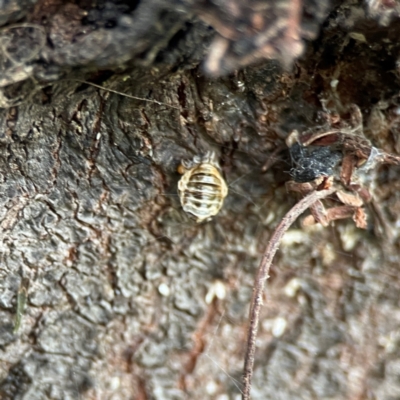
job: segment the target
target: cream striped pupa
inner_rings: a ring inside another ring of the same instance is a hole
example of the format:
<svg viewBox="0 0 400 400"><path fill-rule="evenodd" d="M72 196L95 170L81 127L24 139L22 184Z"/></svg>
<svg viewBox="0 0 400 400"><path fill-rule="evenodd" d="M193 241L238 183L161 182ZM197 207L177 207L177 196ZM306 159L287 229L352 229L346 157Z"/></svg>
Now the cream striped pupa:
<svg viewBox="0 0 400 400"><path fill-rule="evenodd" d="M190 161L183 161L177 170L183 175L178 183L178 190L181 204L183 209L190 217L195 219L197 223L208 221L219 212L223 205L224 200L228 193L228 187L221 173L220 167L213 152L209 152L202 156L196 156Z"/></svg>

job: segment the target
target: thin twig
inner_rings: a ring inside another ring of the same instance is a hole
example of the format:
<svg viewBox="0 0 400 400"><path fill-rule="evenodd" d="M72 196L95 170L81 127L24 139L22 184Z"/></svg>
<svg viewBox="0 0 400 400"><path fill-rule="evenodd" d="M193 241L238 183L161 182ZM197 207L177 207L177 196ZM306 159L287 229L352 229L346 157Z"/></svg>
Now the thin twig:
<svg viewBox="0 0 400 400"><path fill-rule="evenodd" d="M280 242L284 234L298 217L308 208L318 200L322 199L334 193L336 189L333 185L330 189L312 192L301 200L294 206L288 212L275 230L267 246L259 267L253 291L253 295L251 303L250 318L250 324L248 334L246 353L244 367L244 376L243 381L244 385L242 395L242 400L249 400L250 396L251 380L253 372L256 342L256 338L258 330L260 309L262 304L262 298L266 280L269 276L269 271L271 264Z"/></svg>

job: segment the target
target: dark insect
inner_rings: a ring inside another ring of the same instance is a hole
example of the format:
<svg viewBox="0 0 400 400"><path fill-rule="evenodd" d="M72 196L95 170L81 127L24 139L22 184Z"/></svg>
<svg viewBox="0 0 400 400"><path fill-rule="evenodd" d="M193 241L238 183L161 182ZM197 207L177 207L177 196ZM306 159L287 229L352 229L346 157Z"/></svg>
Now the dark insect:
<svg viewBox="0 0 400 400"><path fill-rule="evenodd" d="M328 147L321 147L313 146L305 147L296 141L289 149L293 167L290 172L291 175L295 182L301 183L310 182L322 176L332 176L335 168L338 164L342 157L340 152L335 151Z"/></svg>

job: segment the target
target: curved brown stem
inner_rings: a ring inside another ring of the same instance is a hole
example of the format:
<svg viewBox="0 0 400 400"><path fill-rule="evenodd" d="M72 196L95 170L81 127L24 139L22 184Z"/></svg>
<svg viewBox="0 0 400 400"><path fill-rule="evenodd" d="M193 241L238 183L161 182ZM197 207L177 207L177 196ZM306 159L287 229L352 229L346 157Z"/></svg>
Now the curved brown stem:
<svg viewBox="0 0 400 400"><path fill-rule="evenodd" d="M258 332L259 316L262 303L262 296L264 289L266 280L269 276L269 271L271 264L280 242L284 234L298 217L308 208L318 200L322 199L334 193L337 189L333 187L328 189L319 191L314 191L307 195L289 210L275 230L266 248L259 266L253 291L250 313L250 323L248 333L247 345L244 366L244 370L242 400L249 400L250 396L251 380L253 371L257 332Z"/></svg>

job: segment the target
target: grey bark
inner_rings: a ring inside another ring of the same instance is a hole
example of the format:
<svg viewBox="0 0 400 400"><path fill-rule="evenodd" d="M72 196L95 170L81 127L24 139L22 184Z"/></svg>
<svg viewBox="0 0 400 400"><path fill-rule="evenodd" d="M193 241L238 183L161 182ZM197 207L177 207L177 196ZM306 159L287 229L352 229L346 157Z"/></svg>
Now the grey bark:
<svg viewBox="0 0 400 400"><path fill-rule="evenodd" d="M119 2L99 2L91 8L84 2L37 2L31 9L22 1L8 2L0 21L4 26L1 33L0 189L0 399L239 399L249 304L255 272L268 236L297 198L285 189L284 182L290 179L288 151L275 152L293 128L302 132L320 124L327 111L345 118L351 104L357 104L364 115L364 134L379 148L399 154L399 18L397 8L369 2L304 3L300 29L302 40L319 38L306 44L303 56L292 65L296 47L277 29L267 38L280 61L257 59L256 39L237 22L248 23L250 11L242 8L236 20L227 14L234 2L210 3L207 7L199 2L160 2L153 0L127 6ZM369 230L359 231L351 220L340 221L331 227L306 230L299 225L287 234L269 280L262 317L252 395L252 399L323 399L400 398L398 256L399 167L379 167L363 181L373 194L374 206L369 207ZM208 151L216 151L231 191L221 212L209 223L196 225L182 212L177 195L180 161ZM218 64L219 78L209 78L210 52L219 37L228 40L226 58ZM265 21L280 27L290 2L273 2ZM73 80L87 80L119 92L163 103L135 100ZM14 330L18 305L25 292L27 298L19 329ZM43 28L12 27L18 21ZM261 167L269 161L273 164L264 174ZM259 63L248 66L246 55Z"/></svg>

